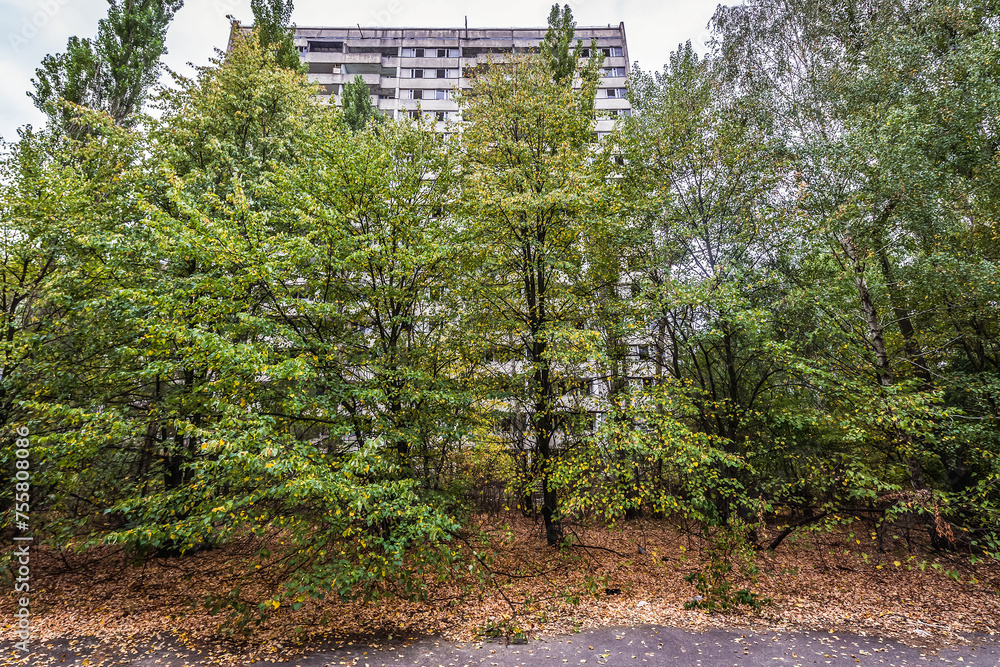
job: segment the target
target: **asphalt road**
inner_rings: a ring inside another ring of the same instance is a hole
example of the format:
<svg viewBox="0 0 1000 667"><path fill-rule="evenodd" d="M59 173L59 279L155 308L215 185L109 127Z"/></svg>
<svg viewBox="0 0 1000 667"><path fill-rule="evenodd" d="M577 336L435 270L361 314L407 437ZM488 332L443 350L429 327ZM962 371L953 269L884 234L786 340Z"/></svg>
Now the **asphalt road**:
<svg viewBox="0 0 1000 667"><path fill-rule="evenodd" d="M527 645L505 645L503 640L460 644L432 638L383 644L377 650L360 643L331 644L328 648L290 656L276 664L292 667L331 667L345 665L356 667L565 667L682 665L693 667L722 667L749 665L800 666L823 665L904 666L953 664L972 667L1000 666L1000 639L985 637L969 637L971 644L946 648L935 651L907 647L897 641L864 636L815 632L754 633L745 631L719 631L697 632L657 626L641 626L633 628L600 628L568 636L531 639ZM91 667L194 667L215 662L209 658L219 647L207 648L201 651L184 648L170 641L157 641L128 646L105 646L93 640L79 639L34 644L29 655L14 650L9 642L0 643L0 664L36 667L48 665ZM274 662L243 662L254 667L274 666Z"/></svg>

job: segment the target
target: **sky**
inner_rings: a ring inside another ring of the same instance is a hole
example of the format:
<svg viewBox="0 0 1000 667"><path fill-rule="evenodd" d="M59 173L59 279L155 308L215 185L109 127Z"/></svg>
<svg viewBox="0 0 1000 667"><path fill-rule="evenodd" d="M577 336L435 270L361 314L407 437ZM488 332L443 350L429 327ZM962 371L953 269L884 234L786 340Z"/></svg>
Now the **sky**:
<svg viewBox="0 0 1000 667"><path fill-rule="evenodd" d="M44 118L27 95L35 70L45 54L63 52L69 36L95 37L98 21L106 15L107 0L0 0L0 137L8 141L16 138L16 129L26 124L44 125ZM462 0L358 0L354 2L313 0L296 0L292 21L301 26L424 27L461 27L467 16L469 28L544 26L553 0L505 0L487 3ZM647 70L660 70L678 45L690 39L697 50L702 51L708 36L706 26L716 7L715 0L577 0L570 3L579 26L615 25L624 20L630 57ZM190 64L206 65L216 49L226 47L229 25L227 13L246 23L253 23L249 0L187 0L170 27L167 40L168 53L162 59L168 67L182 74L191 73Z"/></svg>

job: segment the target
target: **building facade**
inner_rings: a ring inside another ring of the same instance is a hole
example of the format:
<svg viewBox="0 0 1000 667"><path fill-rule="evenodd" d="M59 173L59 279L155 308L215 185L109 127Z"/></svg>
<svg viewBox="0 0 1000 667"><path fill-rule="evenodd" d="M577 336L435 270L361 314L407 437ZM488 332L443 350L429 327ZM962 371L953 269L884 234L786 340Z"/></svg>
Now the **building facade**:
<svg viewBox="0 0 1000 667"><path fill-rule="evenodd" d="M480 64L511 54L537 52L547 28L461 29L297 27L295 33L295 43L312 79L320 85L324 96L338 102L344 85L360 75L368 85L375 107L392 117L425 115L441 124L461 120L455 91L470 86L464 73ZM630 114L625 84L629 63L624 23L617 26L576 28L576 38L582 40L587 56L593 41L604 54L604 69L596 100L598 136L610 131L617 116Z"/></svg>

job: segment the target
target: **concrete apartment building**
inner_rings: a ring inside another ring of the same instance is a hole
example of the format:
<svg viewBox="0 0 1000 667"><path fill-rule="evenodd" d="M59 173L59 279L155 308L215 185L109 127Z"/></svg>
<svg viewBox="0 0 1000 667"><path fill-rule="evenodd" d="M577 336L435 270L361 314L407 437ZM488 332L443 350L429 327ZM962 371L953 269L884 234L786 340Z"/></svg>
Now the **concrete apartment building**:
<svg viewBox="0 0 1000 667"><path fill-rule="evenodd" d="M469 87L469 80L463 76L466 69L509 54L537 52L547 28L471 29L296 27L295 43L312 79L322 87L324 96L338 102L344 85L360 74L369 87L375 106L391 117L424 114L442 124L461 120L454 91ZM598 136L610 131L616 115L629 115L630 107L624 90L629 63L624 23L617 26L576 28L576 37L582 40L587 56L593 39L604 54L604 69L596 100Z"/></svg>

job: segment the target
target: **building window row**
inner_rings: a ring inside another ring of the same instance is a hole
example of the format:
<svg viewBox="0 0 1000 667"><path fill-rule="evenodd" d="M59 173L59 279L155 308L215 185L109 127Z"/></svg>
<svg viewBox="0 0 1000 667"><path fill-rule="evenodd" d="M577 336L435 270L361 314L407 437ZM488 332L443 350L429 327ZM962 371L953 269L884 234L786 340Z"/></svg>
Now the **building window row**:
<svg viewBox="0 0 1000 667"><path fill-rule="evenodd" d="M408 89L403 92L402 98L407 99L442 100L450 100L452 91L449 89Z"/></svg>
<svg viewBox="0 0 1000 667"><path fill-rule="evenodd" d="M595 118L625 116L631 116L632 112L631 109L598 109L594 111Z"/></svg>
<svg viewBox="0 0 1000 667"><path fill-rule="evenodd" d="M331 52L342 53L344 49L343 42L323 41L308 41L308 52Z"/></svg>
<svg viewBox="0 0 1000 667"><path fill-rule="evenodd" d="M456 58L460 57L460 49L456 48L441 48L437 49L429 48L403 48L401 52L401 57L430 58Z"/></svg>
<svg viewBox="0 0 1000 667"><path fill-rule="evenodd" d="M422 112L419 110L407 110L406 115L411 119L418 120L423 116L438 122L444 122L448 120L449 116L448 112L442 111L426 112Z"/></svg>
<svg viewBox="0 0 1000 667"><path fill-rule="evenodd" d="M410 78L432 78L443 79L458 78L458 69L413 69L405 70L404 68L403 73L409 72Z"/></svg>
<svg viewBox="0 0 1000 667"><path fill-rule="evenodd" d="M459 58L462 54L462 48L429 48L407 47L401 49L400 57L409 58ZM343 43L333 43L309 42L309 51L318 52L343 51ZM604 47L597 49L607 57L623 57L624 53L623 47L613 46L611 47ZM537 52L539 47L524 47L516 50L520 52ZM584 48L581 53L582 57L590 57L591 48ZM625 68L608 68L616 70L620 69L623 73ZM621 74L609 74L609 76L625 76ZM502 48L495 50L499 52L507 50Z"/></svg>
<svg viewBox="0 0 1000 667"><path fill-rule="evenodd" d="M605 47L597 49L606 57L623 57L623 47ZM588 58L591 54L591 48L583 48L581 52L581 57Z"/></svg>

